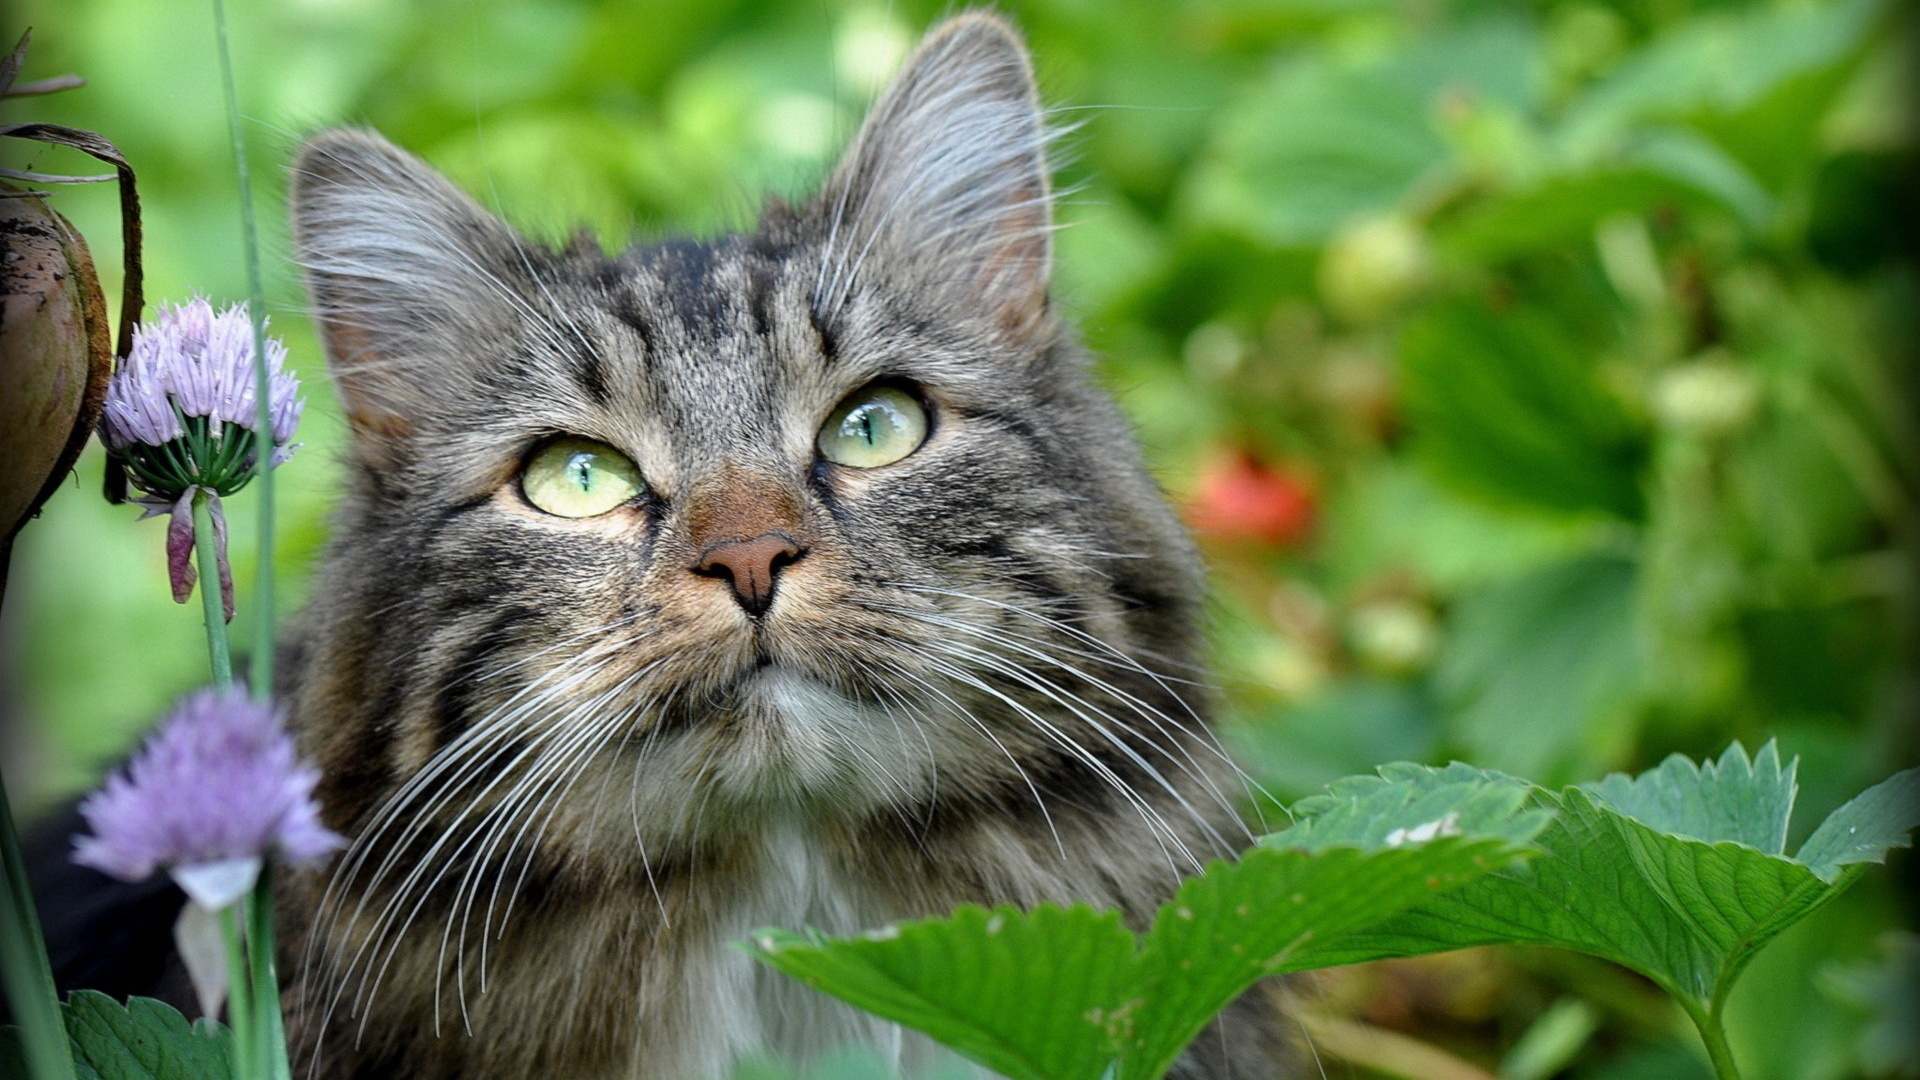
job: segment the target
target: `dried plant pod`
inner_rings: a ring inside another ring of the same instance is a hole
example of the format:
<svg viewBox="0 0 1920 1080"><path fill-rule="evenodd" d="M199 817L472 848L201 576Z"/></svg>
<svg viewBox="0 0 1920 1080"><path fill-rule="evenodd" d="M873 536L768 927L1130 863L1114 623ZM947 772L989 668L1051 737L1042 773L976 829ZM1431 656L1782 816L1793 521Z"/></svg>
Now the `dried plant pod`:
<svg viewBox="0 0 1920 1080"><path fill-rule="evenodd" d="M98 419L113 361L112 337L105 304L89 251L79 232L35 194L0 185L0 463L0 535L6 544L57 487L59 479L72 467Z"/></svg>
<svg viewBox="0 0 1920 1080"><path fill-rule="evenodd" d="M13 538L52 494L83 449L98 420L115 356L126 356L143 306L140 211L134 170L115 145L93 132L30 121L0 124L0 136L69 147L111 165L115 172L94 176L63 176L0 168L0 178L47 184L118 181L122 222L123 284L117 334L110 327L92 257L80 233L47 205L45 192L21 190L0 181L0 374L0 590ZM0 60L0 98L36 95L84 85L77 75L17 83L31 34L23 34L15 48ZM109 465L108 490L124 488L120 470Z"/></svg>

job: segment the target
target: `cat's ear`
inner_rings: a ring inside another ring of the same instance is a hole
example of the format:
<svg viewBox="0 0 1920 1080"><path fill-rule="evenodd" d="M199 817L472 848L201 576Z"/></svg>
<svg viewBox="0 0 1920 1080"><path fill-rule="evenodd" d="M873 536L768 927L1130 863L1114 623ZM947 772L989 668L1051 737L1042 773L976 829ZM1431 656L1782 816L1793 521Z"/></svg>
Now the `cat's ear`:
<svg viewBox="0 0 1920 1080"><path fill-rule="evenodd" d="M477 341L487 341L509 329L519 247L512 231L421 161L371 132L338 129L315 136L303 145L294 164L291 197L294 240L334 379L362 448L378 458L391 454L411 431L415 419L464 386L463 369Z"/></svg>
<svg viewBox="0 0 1920 1080"><path fill-rule="evenodd" d="M816 308L828 314L840 308L864 275L882 274L897 285L933 291L964 311L988 313L1008 334L1024 339L1037 331L1045 317L1052 258L1051 192L1046 154L1048 135L1027 51L1015 31L998 16L975 12L950 19L928 35L879 99L830 179L818 205L829 236Z"/></svg>

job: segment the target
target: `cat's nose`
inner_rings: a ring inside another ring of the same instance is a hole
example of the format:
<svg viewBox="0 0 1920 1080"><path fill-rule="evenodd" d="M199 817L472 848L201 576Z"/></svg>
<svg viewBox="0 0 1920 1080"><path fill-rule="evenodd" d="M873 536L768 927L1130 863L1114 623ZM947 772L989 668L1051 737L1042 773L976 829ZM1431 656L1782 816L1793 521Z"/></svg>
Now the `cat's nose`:
<svg viewBox="0 0 1920 1080"><path fill-rule="evenodd" d="M769 609L773 601L777 578L781 570L803 556L807 551L798 541L782 533L771 532L750 539L721 542L704 550L691 570L699 576L726 579L731 585L735 599L750 616L759 617Z"/></svg>

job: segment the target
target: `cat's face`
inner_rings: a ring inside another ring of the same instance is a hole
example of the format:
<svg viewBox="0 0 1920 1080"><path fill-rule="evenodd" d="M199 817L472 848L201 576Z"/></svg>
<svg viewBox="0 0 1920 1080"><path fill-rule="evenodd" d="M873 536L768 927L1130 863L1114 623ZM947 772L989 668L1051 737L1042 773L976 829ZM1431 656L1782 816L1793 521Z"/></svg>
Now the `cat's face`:
<svg viewBox="0 0 1920 1080"><path fill-rule="evenodd" d="M1051 222L1043 124L1023 49L996 20L959 19L911 59L815 202L770 210L754 233L636 247L614 259L529 245L417 161L370 134L332 133L309 142L296 169L295 218L299 246L354 435L352 480L313 613L316 654L301 719L326 767L339 825L378 833L379 806L512 822L542 813L541 836L588 843L605 834L670 846L787 807L847 816L989 808L1039 821L1052 812L1178 813L1160 789L1189 788L1199 722L1190 700L1198 587L1187 543L1139 463L1131 438L1048 305Z"/></svg>

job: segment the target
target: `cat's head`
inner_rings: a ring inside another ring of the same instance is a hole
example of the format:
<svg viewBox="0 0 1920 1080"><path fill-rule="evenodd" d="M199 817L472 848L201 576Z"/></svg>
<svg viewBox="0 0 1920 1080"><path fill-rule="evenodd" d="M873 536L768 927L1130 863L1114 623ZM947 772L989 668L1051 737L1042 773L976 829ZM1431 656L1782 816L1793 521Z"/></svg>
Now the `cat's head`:
<svg viewBox="0 0 1920 1080"><path fill-rule="evenodd" d="M752 233L640 245L615 258L530 244L416 159L367 132L330 132L308 142L295 168L294 217L298 249L351 430L350 487L318 587L298 717L325 766L338 825L366 831L381 805L438 813L551 813L542 835L641 832L666 844L785 805L852 814L986 807L1018 817L1162 813L1196 773L1194 678L1199 581L1186 538L1141 465L1131 436L1049 303L1053 226L1044 119L1023 45L1000 19L972 14L946 22L913 54L813 201L770 208Z"/></svg>

